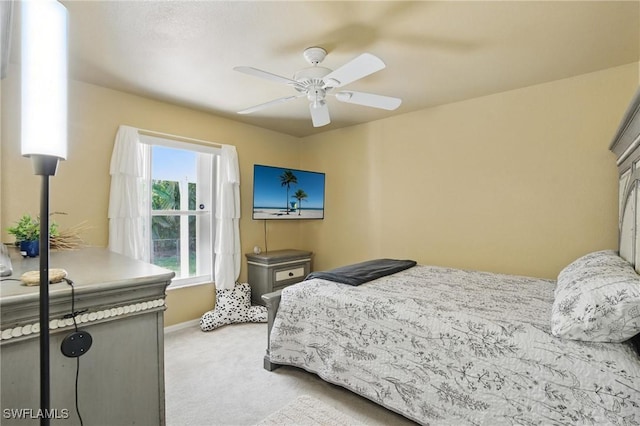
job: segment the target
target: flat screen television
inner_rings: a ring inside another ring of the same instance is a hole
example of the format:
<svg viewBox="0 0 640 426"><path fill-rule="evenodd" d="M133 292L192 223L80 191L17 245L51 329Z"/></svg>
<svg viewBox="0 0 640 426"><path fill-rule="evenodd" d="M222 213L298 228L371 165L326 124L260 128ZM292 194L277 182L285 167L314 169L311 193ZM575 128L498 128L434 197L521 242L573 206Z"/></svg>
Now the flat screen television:
<svg viewBox="0 0 640 426"><path fill-rule="evenodd" d="M324 219L325 173L254 164L253 201L253 219L299 220L308 219Z"/></svg>

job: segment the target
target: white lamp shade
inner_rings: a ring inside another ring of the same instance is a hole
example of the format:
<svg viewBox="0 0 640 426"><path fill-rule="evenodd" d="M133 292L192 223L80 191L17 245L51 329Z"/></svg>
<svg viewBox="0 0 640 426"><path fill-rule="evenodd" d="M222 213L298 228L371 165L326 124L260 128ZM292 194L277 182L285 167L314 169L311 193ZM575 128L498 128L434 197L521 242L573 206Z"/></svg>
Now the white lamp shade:
<svg viewBox="0 0 640 426"><path fill-rule="evenodd" d="M21 148L22 156L43 155L66 159L67 153L67 9L56 0L22 0L21 89L22 87L21 127L22 139Z"/></svg>

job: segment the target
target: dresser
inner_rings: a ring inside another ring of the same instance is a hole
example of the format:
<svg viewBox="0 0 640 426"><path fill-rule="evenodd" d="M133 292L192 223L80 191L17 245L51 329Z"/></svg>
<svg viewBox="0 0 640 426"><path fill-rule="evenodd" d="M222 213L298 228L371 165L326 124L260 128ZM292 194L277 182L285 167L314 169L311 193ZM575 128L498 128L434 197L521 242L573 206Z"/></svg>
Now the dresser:
<svg viewBox="0 0 640 426"><path fill-rule="evenodd" d="M98 425L165 425L163 315L165 308L165 291L174 275L172 271L125 257L101 248L87 248L76 251L51 252L49 268L63 268L74 283L76 320L79 328L92 334L93 343L88 352L77 359L64 356L61 352L62 339L74 330L72 318L65 318L71 311L71 287L65 282L50 285L50 356L51 408L58 418L51 421L53 425L78 425L79 421L75 409L75 388L76 360L79 359L78 396L79 409L85 424ZM0 286L0 365L2 425L38 425L40 420L29 417L29 409L36 415L40 405L39 333L39 286L27 287L15 281L1 281ZM39 258L22 258L11 248L14 273L9 278L19 278L23 272L39 269ZM14 419L8 410L21 410L28 419Z"/></svg>
<svg viewBox="0 0 640 426"><path fill-rule="evenodd" d="M261 295L275 291L280 290L289 285L302 281L309 273L311 269L311 260L312 252L301 250L287 249L271 251L259 254L249 253L245 255L247 259L248 267L248 281L251 287L251 293L252 303L264 305Z"/></svg>

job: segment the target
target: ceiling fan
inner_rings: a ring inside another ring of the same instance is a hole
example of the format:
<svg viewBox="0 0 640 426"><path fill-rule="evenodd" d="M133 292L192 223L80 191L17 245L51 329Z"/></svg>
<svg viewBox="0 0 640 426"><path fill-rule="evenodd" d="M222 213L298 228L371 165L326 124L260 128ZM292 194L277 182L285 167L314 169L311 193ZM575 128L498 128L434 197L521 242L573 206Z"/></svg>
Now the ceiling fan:
<svg viewBox="0 0 640 426"><path fill-rule="evenodd" d="M314 128L330 124L330 117L326 99L327 94L335 97L338 101L365 106L389 110L394 110L399 107L402 101L398 98L368 93L351 91L342 91L334 92L334 90L385 68L384 62L376 56L369 53L362 54L334 71L318 65L323 61L327 54L326 50L320 47L311 47L304 50L303 56L313 66L302 69L295 73L292 79L251 67L243 66L234 67L234 70L247 74L280 83L286 84L294 88L298 93L293 95L280 98L239 111L238 114L248 114L275 105L291 101L298 98L305 97L309 100L309 107Z"/></svg>

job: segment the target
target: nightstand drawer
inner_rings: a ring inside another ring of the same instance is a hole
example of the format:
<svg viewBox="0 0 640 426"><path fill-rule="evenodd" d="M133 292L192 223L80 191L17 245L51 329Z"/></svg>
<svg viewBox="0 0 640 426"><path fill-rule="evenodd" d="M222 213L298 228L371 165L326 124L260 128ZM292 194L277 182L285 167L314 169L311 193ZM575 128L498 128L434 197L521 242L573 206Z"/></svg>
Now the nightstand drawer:
<svg viewBox="0 0 640 426"><path fill-rule="evenodd" d="M283 289L288 286L302 281L311 271L311 262L312 252L300 250L287 249L257 254L253 253L246 254L248 270L248 281L251 287L251 299L253 304L265 304L261 297L264 294Z"/></svg>
<svg viewBox="0 0 640 426"><path fill-rule="evenodd" d="M305 269L303 265L299 267L284 270L280 270L275 272L275 280L276 282L288 280L296 278L304 277L305 273Z"/></svg>

